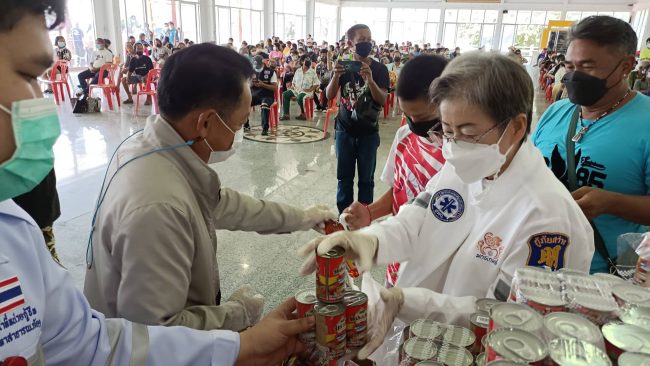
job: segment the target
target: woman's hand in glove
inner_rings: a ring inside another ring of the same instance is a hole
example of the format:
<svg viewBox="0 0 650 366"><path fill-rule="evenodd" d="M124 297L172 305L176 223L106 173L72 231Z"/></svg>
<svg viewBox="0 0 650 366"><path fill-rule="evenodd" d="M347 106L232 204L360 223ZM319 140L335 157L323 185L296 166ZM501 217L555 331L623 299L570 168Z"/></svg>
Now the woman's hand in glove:
<svg viewBox="0 0 650 366"><path fill-rule="evenodd" d="M366 359L380 347L384 341L386 335L390 329L401 308L404 303L404 296L403 292L400 288L395 287L388 289L382 288L380 296L382 301L369 310L368 323L368 343L358 352L358 358L362 360Z"/></svg>
<svg viewBox="0 0 650 366"><path fill-rule="evenodd" d="M316 266L315 251L317 250L320 255L327 253L335 247L339 246L345 249L345 257L352 260L357 261L359 271L364 272L372 268L375 258L378 245L378 239L376 236L354 232L341 231L325 237L316 238L299 249L298 254L303 257L307 257L300 270L300 274L304 276L311 274L316 270Z"/></svg>

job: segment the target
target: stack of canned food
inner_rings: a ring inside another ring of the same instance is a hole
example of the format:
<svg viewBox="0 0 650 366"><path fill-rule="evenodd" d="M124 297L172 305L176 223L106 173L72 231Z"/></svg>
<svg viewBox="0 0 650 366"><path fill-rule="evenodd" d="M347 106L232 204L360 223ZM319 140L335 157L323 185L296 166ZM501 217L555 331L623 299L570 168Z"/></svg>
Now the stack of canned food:
<svg viewBox="0 0 650 366"><path fill-rule="evenodd" d="M309 350L306 357L302 363L308 365L333 366L350 351L356 350L364 346L367 340L367 296L362 292L349 289L346 284L346 273L351 270L345 260L343 248L336 247L324 255L317 255L316 290L302 290L296 296L299 317L315 316L316 322L314 332L301 335L301 340L307 345Z"/></svg>
<svg viewBox="0 0 650 366"><path fill-rule="evenodd" d="M404 336L405 342L402 344L400 354L400 366L431 365L431 364L467 366L471 365L474 360L472 355L469 350L474 344L475 340L475 336L470 329L456 326L446 325L427 319L419 319L410 324L404 331Z"/></svg>
<svg viewBox="0 0 650 366"><path fill-rule="evenodd" d="M514 364L537 365L606 366L616 364L623 366L636 365L650 365L650 290L627 283L611 275L588 275L583 273L564 271L553 273L541 269L527 267L517 271L511 290L510 303L494 303L484 299L477 302L478 312L472 315L470 319L473 331L477 338L472 352L482 352L475 358L478 366Z"/></svg>

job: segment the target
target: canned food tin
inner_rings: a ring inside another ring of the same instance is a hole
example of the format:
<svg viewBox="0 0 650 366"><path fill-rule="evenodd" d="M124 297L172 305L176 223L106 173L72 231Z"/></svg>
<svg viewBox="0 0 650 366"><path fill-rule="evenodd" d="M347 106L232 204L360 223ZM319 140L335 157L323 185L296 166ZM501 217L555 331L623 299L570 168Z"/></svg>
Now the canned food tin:
<svg viewBox="0 0 650 366"><path fill-rule="evenodd" d="M343 225L339 222L335 220L329 220L325 222L325 224L324 231L326 235L329 235L335 232L341 231L345 230L344 229Z"/></svg>
<svg viewBox="0 0 650 366"><path fill-rule="evenodd" d="M625 323L638 326L646 329L650 329L650 307L632 306L623 306L620 311L619 319Z"/></svg>
<svg viewBox="0 0 650 366"><path fill-rule="evenodd" d="M346 343L348 348L359 348L364 346L367 341L367 316L368 298L366 294L360 291L346 291L345 293L344 300L346 308Z"/></svg>
<svg viewBox="0 0 650 366"><path fill-rule="evenodd" d="M410 338L403 344L402 355L400 362L400 366L413 366L422 361L428 361L433 360L437 353L438 349L435 343L431 339L417 338Z"/></svg>
<svg viewBox="0 0 650 366"><path fill-rule="evenodd" d="M596 273L593 275L594 279L595 279L601 282L608 284L611 288L617 285L625 283L625 280L624 280L620 277L607 273Z"/></svg>
<svg viewBox="0 0 650 366"><path fill-rule="evenodd" d="M486 346L487 361L490 362L501 359L529 364L536 366L542 366L547 355L547 348L545 343L538 337L531 333L521 329L509 328L503 328L490 332L487 337Z"/></svg>
<svg viewBox="0 0 650 366"><path fill-rule="evenodd" d="M625 283L612 287L612 293L617 302L620 306L631 305L643 305L648 306L650 303L650 289L645 288L627 283Z"/></svg>
<svg viewBox="0 0 650 366"><path fill-rule="evenodd" d="M650 332L642 328L633 325L617 322L610 322L602 327L602 332L605 339L606 349L608 354L612 360L616 360L623 352L633 352L650 353Z"/></svg>
<svg viewBox="0 0 650 366"><path fill-rule="evenodd" d="M650 257L644 256L639 256L637 263L635 267L635 272L632 279L635 284L643 287L650 288L650 275L648 274L650 271Z"/></svg>
<svg viewBox="0 0 650 366"><path fill-rule="evenodd" d="M474 344L476 338L472 331L466 328L458 326L445 326L442 330L441 334L436 338L437 341L451 345L463 348L471 346Z"/></svg>
<svg viewBox="0 0 650 366"><path fill-rule="evenodd" d="M317 255L316 290L317 299L322 302L327 303L337 303L343 301L345 289L345 267L344 258L345 250L340 247L336 247L324 255Z"/></svg>
<svg viewBox="0 0 650 366"><path fill-rule="evenodd" d="M328 361L332 360L336 360L344 356L346 351L346 310L344 304L317 304L315 308L316 322L316 342L323 354L323 358Z"/></svg>
<svg viewBox="0 0 650 366"><path fill-rule="evenodd" d="M618 366L650 366L650 354L646 354L633 352L625 352L619 356L618 361Z"/></svg>
<svg viewBox="0 0 650 366"><path fill-rule="evenodd" d="M443 364L438 362L432 361L421 361L423 362L419 362L414 366L446 366Z"/></svg>
<svg viewBox="0 0 650 366"><path fill-rule="evenodd" d="M503 303L493 306L490 312L490 320L488 328L488 332L491 332L496 329L501 328L516 328L525 330L536 334L541 331L543 324L543 317L531 308L525 305L512 303Z"/></svg>
<svg viewBox="0 0 650 366"><path fill-rule="evenodd" d="M298 317L301 318L312 316L314 315L314 308L317 302L315 291L310 289L299 291L295 296L297 304L297 309Z"/></svg>
<svg viewBox="0 0 650 366"><path fill-rule="evenodd" d="M502 303L501 301L495 299L487 298L480 298L482 299L477 299L475 303L476 304L477 312L485 312L489 313L490 310L494 305Z"/></svg>
<svg viewBox="0 0 650 366"><path fill-rule="evenodd" d="M558 338L553 340L548 344L549 354L553 366L611 366L612 364L606 354L599 348L593 344L576 338Z"/></svg>
<svg viewBox="0 0 650 366"><path fill-rule="evenodd" d="M507 360L495 360L497 361L493 361L487 364L487 366L521 366L528 365L524 363L520 363Z"/></svg>
<svg viewBox="0 0 650 366"><path fill-rule="evenodd" d="M476 356L475 361L475 365L478 366L486 366L487 363L486 358L486 354L483 352Z"/></svg>
<svg viewBox="0 0 650 366"><path fill-rule="evenodd" d="M475 338L475 341L471 350L473 354L477 354L482 351L481 342L484 337L487 333L487 329L489 324L489 314L486 312L475 312L470 317L470 328L474 334Z"/></svg>
<svg viewBox="0 0 650 366"><path fill-rule="evenodd" d="M470 366L474 360L471 354L467 349L459 347L449 344L444 344L439 347L437 361L445 365L450 366Z"/></svg>
<svg viewBox="0 0 650 366"><path fill-rule="evenodd" d="M565 310L567 304L562 295L561 291L555 291L544 288L537 288L530 286L524 286L519 288L519 297L516 302L522 303L529 306L541 314L544 315L555 312L561 312Z"/></svg>
<svg viewBox="0 0 650 366"><path fill-rule="evenodd" d="M413 321L409 327L409 338L412 337L423 338L433 340L440 335L443 330L443 326L439 323L429 319L420 319Z"/></svg>
<svg viewBox="0 0 650 366"><path fill-rule="evenodd" d="M545 316L544 323L545 332L549 341L558 338L576 338L595 345L601 345L603 339L599 328L593 323L584 317L575 314L567 313L553 313Z"/></svg>
<svg viewBox="0 0 650 366"><path fill-rule="evenodd" d="M575 292L568 295L570 299L570 303L569 307L571 312L577 313L585 317L597 325L603 325L615 319L618 310L618 306L611 296L607 295L602 295L584 292Z"/></svg>

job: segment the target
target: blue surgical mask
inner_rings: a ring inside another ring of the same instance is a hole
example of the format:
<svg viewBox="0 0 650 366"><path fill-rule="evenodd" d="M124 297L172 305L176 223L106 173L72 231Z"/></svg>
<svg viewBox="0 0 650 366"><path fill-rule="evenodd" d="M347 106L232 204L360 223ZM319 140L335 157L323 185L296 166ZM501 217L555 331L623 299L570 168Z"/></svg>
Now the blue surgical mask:
<svg viewBox="0 0 650 366"><path fill-rule="evenodd" d="M30 191L40 183L53 168L54 159L53 146L61 132L56 106L52 99L40 98L36 98L13 102L11 110L0 104L0 109L11 116L16 149L11 158L0 165L0 202L9 199Z"/></svg>

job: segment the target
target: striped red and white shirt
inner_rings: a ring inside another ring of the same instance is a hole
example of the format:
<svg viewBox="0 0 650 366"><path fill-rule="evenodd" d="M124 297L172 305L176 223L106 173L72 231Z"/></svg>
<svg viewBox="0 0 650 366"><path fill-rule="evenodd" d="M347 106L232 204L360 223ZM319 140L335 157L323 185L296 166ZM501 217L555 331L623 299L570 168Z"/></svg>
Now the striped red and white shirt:
<svg viewBox="0 0 650 366"><path fill-rule="evenodd" d="M441 151L425 138L420 137L410 131L409 127L406 125L397 130L382 176L382 181L392 187L393 197L393 204L392 211L395 216L401 206L415 199L419 193L423 191L431 178L440 171L445 161ZM393 287L396 281L400 265L399 263L393 263L388 265L386 277L388 287Z"/></svg>

